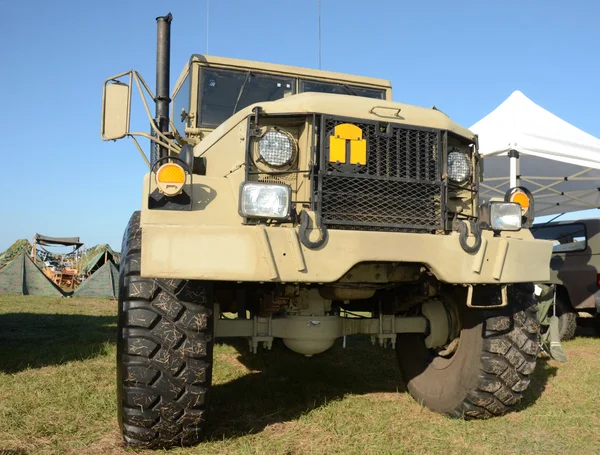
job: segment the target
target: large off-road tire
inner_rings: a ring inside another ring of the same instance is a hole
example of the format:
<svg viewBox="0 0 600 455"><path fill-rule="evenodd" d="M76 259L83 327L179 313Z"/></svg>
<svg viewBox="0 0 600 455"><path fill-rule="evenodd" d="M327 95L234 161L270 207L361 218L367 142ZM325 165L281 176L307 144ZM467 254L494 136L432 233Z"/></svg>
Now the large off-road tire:
<svg viewBox="0 0 600 455"><path fill-rule="evenodd" d="M561 341L566 341L574 339L577 327L577 314L573 309L569 303L564 300L559 293L556 297L556 314L558 317L559 335ZM549 311L552 315L552 306Z"/></svg>
<svg viewBox="0 0 600 455"><path fill-rule="evenodd" d="M207 283L182 280L160 280L140 278L141 235L139 211L132 216L123 238L119 285L119 306L117 352L117 382L118 418L123 438L127 444L134 447L154 448L196 444L202 436L209 404L209 394L212 377L213 336L212 289Z"/></svg>
<svg viewBox="0 0 600 455"><path fill-rule="evenodd" d="M539 333L540 327L536 314L536 303L533 297L533 287L526 285L513 285L508 288L509 307L496 310L468 309L464 303L454 303L454 312L460 321L460 331L458 345L454 353L443 357L436 351L425 347L424 334L399 334L397 341L397 354L401 371L410 393L416 400L432 410L455 418L487 418L504 414L522 398L522 392L530 385L529 375L534 371L539 350Z"/></svg>

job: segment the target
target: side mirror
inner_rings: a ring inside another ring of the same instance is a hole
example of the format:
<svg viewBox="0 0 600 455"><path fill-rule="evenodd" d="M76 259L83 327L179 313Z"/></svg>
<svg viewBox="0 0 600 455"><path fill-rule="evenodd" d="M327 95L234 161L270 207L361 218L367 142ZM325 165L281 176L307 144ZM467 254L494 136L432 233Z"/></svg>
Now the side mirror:
<svg viewBox="0 0 600 455"><path fill-rule="evenodd" d="M101 139L106 141L120 139L129 134L130 114L130 85L116 81L107 81L104 86L102 110Z"/></svg>

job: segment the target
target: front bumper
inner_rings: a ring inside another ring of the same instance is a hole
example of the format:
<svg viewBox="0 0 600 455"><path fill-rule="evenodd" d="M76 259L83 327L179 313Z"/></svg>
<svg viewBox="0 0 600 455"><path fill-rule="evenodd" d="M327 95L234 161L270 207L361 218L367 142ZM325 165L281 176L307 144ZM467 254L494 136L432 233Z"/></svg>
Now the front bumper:
<svg viewBox="0 0 600 455"><path fill-rule="evenodd" d="M474 254L466 254L460 246L458 234L442 235L407 233L330 230L328 240L319 249L308 249L301 244L296 229L281 227L186 225L142 224L142 256L141 273L143 277L233 281L328 283L339 280L351 267L362 262L407 262L425 264L442 282L464 284L532 282L547 282L549 278L549 266L552 244L545 241L493 236L489 231L483 231L481 248Z"/></svg>

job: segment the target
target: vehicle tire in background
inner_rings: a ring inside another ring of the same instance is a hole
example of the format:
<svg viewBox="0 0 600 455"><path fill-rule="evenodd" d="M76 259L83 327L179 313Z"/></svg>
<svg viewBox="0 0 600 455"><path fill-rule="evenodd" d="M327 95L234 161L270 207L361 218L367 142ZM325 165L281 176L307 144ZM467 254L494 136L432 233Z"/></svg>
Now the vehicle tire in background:
<svg viewBox="0 0 600 455"><path fill-rule="evenodd" d="M486 418L502 415L520 401L530 382L529 375L534 371L539 351L539 336L540 326L536 316L537 305L533 295L533 286L522 284L508 287L509 306L505 308L484 310L467 308L463 302L455 304L445 301L446 305L454 306L449 311L455 313L460 321L457 347L451 356L442 356L438 351L426 348L423 334L403 334L398 336L396 349L400 368L409 391L416 400L432 410L456 418Z"/></svg>
<svg viewBox="0 0 600 455"><path fill-rule="evenodd" d="M117 379L118 419L123 438L127 444L134 447L153 448L196 444L201 439L209 405L209 394L212 377L213 336L212 289L208 283L182 280L154 280L140 277L141 242L140 213L136 211L131 218L123 239L119 286L119 305L117 355Z"/></svg>
<svg viewBox="0 0 600 455"><path fill-rule="evenodd" d="M556 313L558 321L560 341L567 341L574 338L577 327L577 314L568 302L561 296L559 291L556 297ZM553 310L551 306L550 310L550 316Z"/></svg>

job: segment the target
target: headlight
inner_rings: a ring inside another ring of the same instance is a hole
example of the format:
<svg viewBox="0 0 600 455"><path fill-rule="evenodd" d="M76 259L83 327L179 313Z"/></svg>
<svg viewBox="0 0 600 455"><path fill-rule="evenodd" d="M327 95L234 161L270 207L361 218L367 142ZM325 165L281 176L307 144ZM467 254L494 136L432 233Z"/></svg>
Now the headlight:
<svg viewBox="0 0 600 455"><path fill-rule="evenodd" d="M447 161L447 165L448 177L452 180L458 183L462 183L468 180L471 175L471 163L468 154L456 148L452 148L448 154Z"/></svg>
<svg viewBox="0 0 600 455"><path fill-rule="evenodd" d="M290 216L291 198L291 187L287 185L271 184L252 182L245 182L241 185L239 212L242 217L254 217L276 219L286 219Z"/></svg>
<svg viewBox="0 0 600 455"><path fill-rule="evenodd" d="M294 138L288 133L275 129L271 129L262 136L258 143L259 155L268 165L278 167L284 166L292 163L296 150L296 144Z"/></svg>
<svg viewBox="0 0 600 455"><path fill-rule="evenodd" d="M516 231L520 230L522 221L521 216L521 206L516 203L490 202L490 225L493 230L500 231Z"/></svg>

